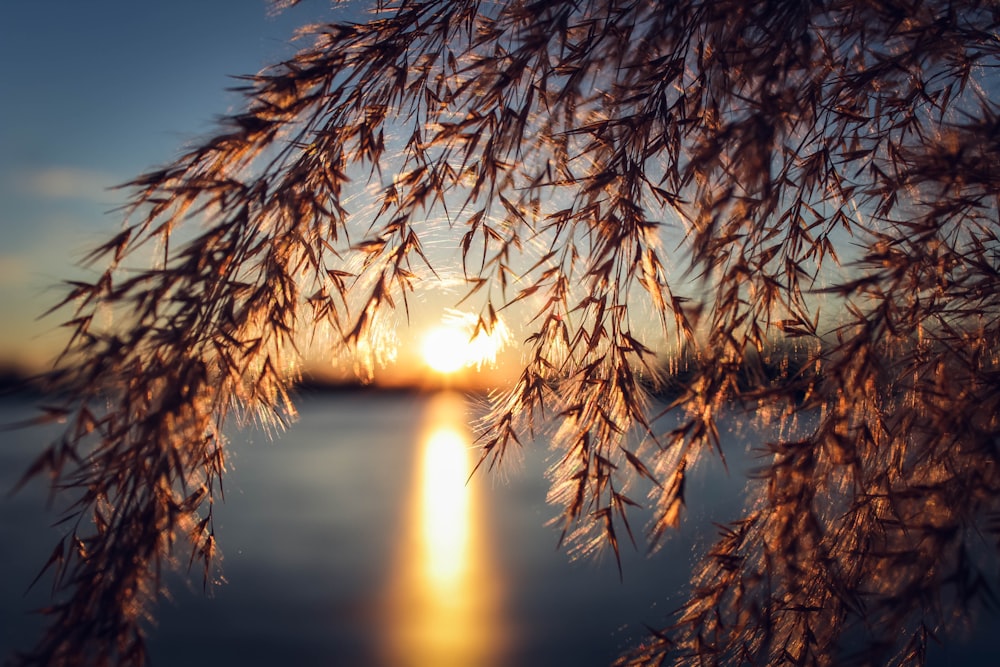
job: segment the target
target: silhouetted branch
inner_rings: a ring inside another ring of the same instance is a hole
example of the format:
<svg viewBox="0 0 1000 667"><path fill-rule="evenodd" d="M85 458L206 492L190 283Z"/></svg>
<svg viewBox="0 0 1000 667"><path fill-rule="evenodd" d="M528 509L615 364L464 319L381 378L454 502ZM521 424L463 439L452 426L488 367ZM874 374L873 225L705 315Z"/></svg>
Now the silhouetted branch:
<svg viewBox="0 0 1000 667"><path fill-rule="evenodd" d="M108 266L94 282L69 284L63 307L72 336L54 379L66 390L66 430L32 469L73 494L69 534L50 562L58 599L48 632L24 664L142 663L142 618L158 593L160 568L184 546L209 577L216 548L211 509L226 465L222 426L231 410L273 424L295 415L287 392L300 367L300 332L322 328L341 349L379 354L383 323L437 269L424 241L432 220L447 219L481 326L490 331L503 313L527 312L526 360L518 381L496 395L480 439L484 460L495 463L548 419L559 458L549 473L564 540L585 552L609 545L617 556L638 478L652 482L650 542L662 540L683 518L685 476L706 452L724 453L717 417L737 402L786 427L766 451L745 516L726 528L695 574L693 594L670 627L657 631L622 664L920 662L928 639L992 596L986 584L996 572L1000 476L997 466L1000 273L997 79L1000 13L993 2L479 2L462 0L385 3L368 23L311 25L312 44L291 59L245 79L246 108L172 164L132 180L126 229L90 257ZM668 390L679 425L665 433L652 416L651 399ZM684 375L664 373L684 359Z"/></svg>

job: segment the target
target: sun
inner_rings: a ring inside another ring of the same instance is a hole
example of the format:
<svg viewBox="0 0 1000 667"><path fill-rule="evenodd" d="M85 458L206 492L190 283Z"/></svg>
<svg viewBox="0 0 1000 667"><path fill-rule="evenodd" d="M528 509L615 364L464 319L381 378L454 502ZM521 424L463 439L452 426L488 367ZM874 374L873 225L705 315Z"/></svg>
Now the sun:
<svg viewBox="0 0 1000 667"><path fill-rule="evenodd" d="M465 366L467 362L470 344L470 335L454 327L442 325L429 330L424 336L421 351L424 362L433 370L442 374L451 374Z"/></svg>
<svg viewBox="0 0 1000 667"><path fill-rule="evenodd" d="M491 332L487 333L480 327L477 332L476 324L478 320L475 315L449 309L440 324L427 331L422 340L421 355L425 364L435 372L446 375L455 373L466 367L474 366L479 368L485 365L495 365L498 354L510 341L510 332L500 320L496 321Z"/></svg>

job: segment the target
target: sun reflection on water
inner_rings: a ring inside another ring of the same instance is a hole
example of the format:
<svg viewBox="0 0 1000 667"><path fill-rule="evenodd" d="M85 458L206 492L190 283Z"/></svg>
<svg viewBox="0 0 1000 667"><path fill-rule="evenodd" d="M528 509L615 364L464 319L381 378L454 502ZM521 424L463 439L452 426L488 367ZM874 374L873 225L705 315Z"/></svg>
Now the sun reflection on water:
<svg viewBox="0 0 1000 667"><path fill-rule="evenodd" d="M471 437L467 431L464 401L458 394L442 393L432 399L421 433L412 487L409 495L405 536L391 581L386 618L386 663L403 666L452 666L501 664L505 635L500 596L502 581L491 560L478 493L478 477L469 478L473 462Z"/></svg>
<svg viewBox="0 0 1000 667"><path fill-rule="evenodd" d="M432 431L423 444L421 468L422 492L421 517L422 554L428 578L436 588L450 588L460 581L468 563L468 546L470 526L470 487L465 483L470 471L468 445L460 433L451 427L445 426Z"/></svg>

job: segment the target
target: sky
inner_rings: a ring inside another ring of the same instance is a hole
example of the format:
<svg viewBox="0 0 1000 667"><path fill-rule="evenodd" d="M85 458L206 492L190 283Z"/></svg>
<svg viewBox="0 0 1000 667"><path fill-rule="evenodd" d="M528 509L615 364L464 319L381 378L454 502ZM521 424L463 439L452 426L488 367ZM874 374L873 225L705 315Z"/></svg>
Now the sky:
<svg viewBox="0 0 1000 667"><path fill-rule="evenodd" d="M230 89L243 83L233 77L255 73L292 55L309 41L293 42L297 28L322 21L365 21L367 2L334 3L329 0L306 0L283 12L275 12L266 0L161 0L17 1L5 3L0 18L0 224L0 369L39 370L51 365L67 338L60 326L68 312L39 317L62 298L61 281L94 278L100 267L88 270L80 265L85 254L121 230L126 192L114 187L178 157L185 148L211 133L221 116L242 109L242 97ZM395 372L412 375L394 379L403 383L429 370L420 360L420 336L451 316L442 305L423 310L407 335L414 345L400 345ZM497 369L474 374L488 385L504 373Z"/></svg>
<svg viewBox="0 0 1000 667"><path fill-rule="evenodd" d="M186 146L209 133L220 115L240 109L240 96L226 89L239 84L233 77L253 73L296 52L292 39L298 26L322 20L363 20L356 5L334 6L327 0L307 0L277 15L264 0L95 0L87 3L76 0L16 1L4 3L0 21L0 258L0 365L33 366L51 361L63 340L58 317L37 318L62 295L57 286L62 280L85 276L78 264L88 250L118 232L123 216L113 210L124 202L124 192L111 188L149 169L171 161Z"/></svg>

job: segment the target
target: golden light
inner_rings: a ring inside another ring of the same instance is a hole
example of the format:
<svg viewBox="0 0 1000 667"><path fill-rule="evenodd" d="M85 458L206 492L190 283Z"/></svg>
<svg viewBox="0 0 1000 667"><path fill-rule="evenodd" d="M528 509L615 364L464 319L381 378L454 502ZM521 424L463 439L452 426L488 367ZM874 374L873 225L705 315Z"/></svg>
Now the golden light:
<svg viewBox="0 0 1000 667"><path fill-rule="evenodd" d="M411 494L409 499L405 534L387 592L384 637L385 663L403 667L464 667L468 665L491 667L507 664L503 654L508 638L502 603L503 576L493 563L484 528L488 521L479 502L477 478L469 479L474 455L466 421L464 399L457 394L447 392L434 395L420 433Z"/></svg>
<svg viewBox="0 0 1000 667"><path fill-rule="evenodd" d="M448 374L455 372L466 365L467 349L470 345L470 337L458 329L450 326L443 325L430 330L424 337L421 350L424 361L430 368L439 373Z"/></svg>
<svg viewBox="0 0 1000 667"><path fill-rule="evenodd" d="M441 324L431 329L424 335L421 348L421 355L428 367L441 374L450 374L471 366L495 365L497 356L510 340L511 334L501 319L493 324L491 331L487 333L481 326L477 328L478 318L473 314L450 309L446 313Z"/></svg>
<svg viewBox="0 0 1000 667"><path fill-rule="evenodd" d="M470 502L469 491L466 481L469 475L469 454L466 441L456 430L446 426L433 431L425 444L422 466L423 491L421 517L424 556L428 576L436 586L443 587L454 583L460 576L467 559Z"/></svg>

